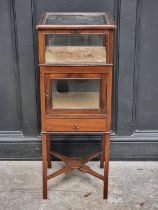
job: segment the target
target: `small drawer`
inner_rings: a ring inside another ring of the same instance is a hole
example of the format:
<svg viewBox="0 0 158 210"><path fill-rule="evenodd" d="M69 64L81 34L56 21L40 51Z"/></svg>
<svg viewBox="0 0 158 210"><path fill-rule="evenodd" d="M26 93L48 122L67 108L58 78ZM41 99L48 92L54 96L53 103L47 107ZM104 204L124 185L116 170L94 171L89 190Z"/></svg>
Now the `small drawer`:
<svg viewBox="0 0 158 210"><path fill-rule="evenodd" d="M93 132L99 132L106 131L106 120L104 119L46 119L46 127L47 131L58 132Z"/></svg>

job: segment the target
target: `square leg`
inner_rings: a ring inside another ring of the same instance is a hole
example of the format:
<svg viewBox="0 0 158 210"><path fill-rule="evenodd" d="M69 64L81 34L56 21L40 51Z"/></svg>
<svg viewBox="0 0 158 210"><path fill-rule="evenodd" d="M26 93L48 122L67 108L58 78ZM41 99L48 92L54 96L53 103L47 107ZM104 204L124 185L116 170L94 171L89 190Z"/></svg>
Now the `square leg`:
<svg viewBox="0 0 158 210"><path fill-rule="evenodd" d="M47 134L47 159L48 163L47 167L50 168L51 168L51 153L50 155L51 149L51 138L49 134Z"/></svg>
<svg viewBox="0 0 158 210"><path fill-rule="evenodd" d="M105 154L105 142L106 138L104 133L101 137L101 150L100 163L100 168L104 168Z"/></svg>
<svg viewBox="0 0 158 210"><path fill-rule="evenodd" d="M43 162L42 160L43 166L43 199L47 199L47 136L46 134L42 134L42 156Z"/></svg>
<svg viewBox="0 0 158 210"><path fill-rule="evenodd" d="M106 199L108 198L108 181L109 165L110 149L110 133L108 133L107 135L106 133L105 140L105 154L104 152L105 156L104 171L104 185L103 198Z"/></svg>

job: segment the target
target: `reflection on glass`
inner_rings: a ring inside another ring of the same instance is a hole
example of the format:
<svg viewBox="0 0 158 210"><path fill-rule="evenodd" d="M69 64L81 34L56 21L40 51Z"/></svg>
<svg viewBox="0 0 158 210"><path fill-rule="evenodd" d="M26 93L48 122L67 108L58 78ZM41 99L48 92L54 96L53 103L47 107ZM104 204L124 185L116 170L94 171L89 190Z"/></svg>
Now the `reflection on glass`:
<svg viewBox="0 0 158 210"><path fill-rule="evenodd" d="M55 109L99 109L100 95L100 80L77 79L69 80L71 79L67 80L53 80L52 83L52 108Z"/></svg>
<svg viewBox="0 0 158 210"><path fill-rule="evenodd" d="M49 64L85 64L102 63L106 64L106 49L105 42L106 44L105 35L87 34L72 35L66 34L68 35L60 34L46 34L46 45L45 62Z"/></svg>
<svg viewBox="0 0 158 210"><path fill-rule="evenodd" d="M45 24L54 25L103 25L107 23L106 18L105 20L105 15L96 15L92 14L86 15L55 15L49 14L46 19Z"/></svg>

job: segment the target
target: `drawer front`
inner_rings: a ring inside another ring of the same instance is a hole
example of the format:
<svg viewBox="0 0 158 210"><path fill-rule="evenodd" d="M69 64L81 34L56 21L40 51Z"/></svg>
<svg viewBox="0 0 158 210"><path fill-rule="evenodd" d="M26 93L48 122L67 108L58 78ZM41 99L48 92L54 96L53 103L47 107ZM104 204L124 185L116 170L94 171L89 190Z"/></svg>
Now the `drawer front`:
<svg viewBox="0 0 158 210"><path fill-rule="evenodd" d="M106 131L106 120L104 119L46 119L46 129L47 131L62 132L97 132Z"/></svg>

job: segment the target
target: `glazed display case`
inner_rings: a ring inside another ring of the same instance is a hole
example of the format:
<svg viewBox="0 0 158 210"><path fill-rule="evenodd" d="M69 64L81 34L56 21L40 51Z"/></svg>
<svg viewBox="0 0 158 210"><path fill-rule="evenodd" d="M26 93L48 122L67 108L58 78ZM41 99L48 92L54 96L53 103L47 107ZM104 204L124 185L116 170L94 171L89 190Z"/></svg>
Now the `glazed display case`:
<svg viewBox="0 0 158 210"><path fill-rule="evenodd" d="M104 181L104 198L107 198L108 192L108 167L109 161L110 139L111 109L112 79L113 53L113 37L116 26L111 16L107 13L44 13L41 17L39 23L36 27L38 32L39 58L40 74L41 113L41 122L42 126L41 130L42 136L43 160L43 197L47 199L47 181L52 178L63 173L76 169L94 176ZM96 133L101 134L101 150L82 158L70 158L51 150L51 133L68 133L81 134L79 133L91 134ZM58 171L50 175L47 174L47 167L51 167L51 156L55 156L64 161L65 165ZM99 174L84 164L98 155L100 155L100 167L104 169L104 175Z"/></svg>

